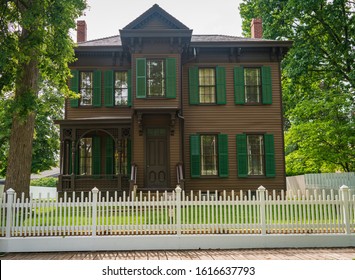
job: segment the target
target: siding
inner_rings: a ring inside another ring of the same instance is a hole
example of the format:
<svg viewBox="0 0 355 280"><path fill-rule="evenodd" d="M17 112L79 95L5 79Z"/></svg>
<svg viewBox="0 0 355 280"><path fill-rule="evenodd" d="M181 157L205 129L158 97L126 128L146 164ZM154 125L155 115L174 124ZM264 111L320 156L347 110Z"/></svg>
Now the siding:
<svg viewBox="0 0 355 280"><path fill-rule="evenodd" d="M230 63L210 65L212 64L186 64L183 68L183 103L185 123L185 134L184 138L185 154L185 172L187 189L206 189L212 186L224 189L238 188L243 189L255 189L261 185L271 188L280 189L285 189L284 153L281 110L281 93L280 95L279 67L278 63L270 63L256 64L251 63L243 64L244 66L271 66L272 77L273 99L272 105L235 105L234 98L234 87L233 72L235 66L241 66L242 64ZM215 178L204 179L202 178L190 179L190 153L189 134L202 133L222 133L228 135L229 157L229 177L224 179L220 178ZM257 132L274 134L275 142L276 178L238 178L237 173L236 146L236 134L246 133L244 132ZM188 82L188 71L190 66L218 66L225 66L226 72L227 105L189 105Z"/></svg>

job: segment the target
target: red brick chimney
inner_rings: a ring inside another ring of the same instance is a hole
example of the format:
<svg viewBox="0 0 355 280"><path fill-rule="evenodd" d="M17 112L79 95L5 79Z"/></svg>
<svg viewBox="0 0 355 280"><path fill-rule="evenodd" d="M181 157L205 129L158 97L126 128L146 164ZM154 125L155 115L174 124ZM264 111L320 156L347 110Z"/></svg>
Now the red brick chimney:
<svg viewBox="0 0 355 280"><path fill-rule="evenodd" d="M78 20L77 23L77 43L84 42L87 40L87 26L85 20Z"/></svg>
<svg viewBox="0 0 355 280"><path fill-rule="evenodd" d="M260 18L253 18L251 24L251 38L262 38L263 34L262 23L262 19Z"/></svg>

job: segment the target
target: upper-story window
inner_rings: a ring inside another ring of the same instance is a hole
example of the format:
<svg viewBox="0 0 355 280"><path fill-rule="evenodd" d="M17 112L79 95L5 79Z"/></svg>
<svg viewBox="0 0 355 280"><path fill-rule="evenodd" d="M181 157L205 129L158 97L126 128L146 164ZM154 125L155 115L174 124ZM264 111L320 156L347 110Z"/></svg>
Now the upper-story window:
<svg viewBox="0 0 355 280"><path fill-rule="evenodd" d="M222 105L226 104L226 68L218 66L214 67L199 67L195 66L189 68L189 105L210 104L215 104Z"/></svg>
<svg viewBox="0 0 355 280"><path fill-rule="evenodd" d="M136 58L136 98L142 99L145 98L170 98L175 99L177 90L177 74L176 59L174 58L159 59L153 58Z"/></svg>
<svg viewBox="0 0 355 280"><path fill-rule="evenodd" d="M114 89L114 104L118 106L127 106L128 104L128 78L127 71L118 71L120 72L115 72Z"/></svg>
<svg viewBox="0 0 355 280"><path fill-rule="evenodd" d="M75 108L80 106L85 107L91 107L89 106L97 107L101 106L101 70L85 71L72 70L71 73L72 75L70 83L70 89L76 93L79 93L80 98L70 99L70 106Z"/></svg>
<svg viewBox="0 0 355 280"><path fill-rule="evenodd" d="M213 68L199 68L199 97L200 103L204 103L207 104L212 103L216 103L216 84L215 69Z"/></svg>
<svg viewBox="0 0 355 280"><path fill-rule="evenodd" d="M147 59L146 68L147 77L146 75L147 86L147 93L148 97L165 97L165 60L159 59Z"/></svg>
<svg viewBox="0 0 355 280"><path fill-rule="evenodd" d="M80 105L92 105L93 89L93 73L91 72L80 72L80 95L81 93Z"/></svg>
<svg viewBox="0 0 355 280"><path fill-rule="evenodd" d="M248 103L261 103L262 88L261 79L261 69L259 68L245 68L244 70L245 90L245 102Z"/></svg>
<svg viewBox="0 0 355 280"><path fill-rule="evenodd" d="M253 67L247 67L239 66L234 68L234 80L235 100L235 104L241 105L246 104L258 104L272 104L273 93L272 90L271 66Z"/></svg>

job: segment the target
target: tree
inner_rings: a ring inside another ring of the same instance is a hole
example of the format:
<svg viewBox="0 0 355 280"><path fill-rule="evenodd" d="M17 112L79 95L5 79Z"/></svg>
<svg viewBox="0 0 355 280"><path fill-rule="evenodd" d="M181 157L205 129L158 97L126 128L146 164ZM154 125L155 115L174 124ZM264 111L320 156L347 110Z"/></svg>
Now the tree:
<svg viewBox="0 0 355 280"><path fill-rule="evenodd" d="M345 171L355 171L355 140L354 136L355 110L355 70L355 2L343 0L271 0L267 1L255 0L245 0L240 6L243 23L244 33L247 34L249 29L248 25L253 17L261 17L263 21L264 32L265 38L276 39L288 39L293 41L293 46L283 62L283 75L282 79L285 120L286 168L288 174L298 174L308 172L320 172L340 170Z"/></svg>
<svg viewBox="0 0 355 280"><path fill-rule="evenodd" d="M63 94L67 96L71 94L66 82L70 74L68 63L74 60L73 42L69 35L69 30L75 27L75 19L80 16L86 5L86 0L16 0L12 1L2 0L0 10L0 95L9 94L11 102L11 132L9 142L9 149L6 178L6 188L12 188L19 192L23 192L28 196L31 169L32 151L36 114L39 104L39 90L42 86L41 81L49 81Z"/></svg>
<svg viewBox="0 0 355 280"><path fill-rule="evenodd" d="M38 99L38 105L36 109L36 114L34 136L32 148L32 156L31 173L37 173L49 169L54 166L56 166L58 161L59 141L59 129L54 124L54 120L63 118L63 108L64 96L54 88L46 85L41 88ZM1 125L0 136L0 178L5 176L7 167L7 162L11 129L11 120L12 104L10 94L1 99L0 100L0 121Z"/></svg>

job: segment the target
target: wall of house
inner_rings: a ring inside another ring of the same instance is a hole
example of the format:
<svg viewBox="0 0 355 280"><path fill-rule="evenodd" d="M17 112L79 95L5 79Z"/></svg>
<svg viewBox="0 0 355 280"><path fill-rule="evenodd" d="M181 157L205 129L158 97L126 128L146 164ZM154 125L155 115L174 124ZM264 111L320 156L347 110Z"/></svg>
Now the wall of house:
<svg viewBox="0 0 355 280"><path fill-rule="evenodd" d="M185 155L184 162L185 166L186 186L186 190L204 190L217 188L228 189L257 189L261 184L267 188L278 189L284 189L286 184L285 179L283 138L282 123L281 96L279 62L268 62L258 63L252 62L238 63L232 62L218 63L213 60L204 62L201 58L198 63L190 63L183 65L183 72L182 76L183 86L183 115L185 119L185 132L184 139ZM190 135L197 133L220 133L228 135L228 146L229 174L228 178L196 178L192 179L190 176L190 143L189 139ZM252 133L254 132L274 134L276 173L276 178L270 178L262 177L256 178L238 178L237 171L237 160L236 135L244 133ZM234 94L234 77L233 72L236 66L271 66L272 79L273 101L271 105L235 105ZM193 66L207 66L211 67L220 66L225 67L226 71L226 105L189 105L189 68Z"/></svg>

